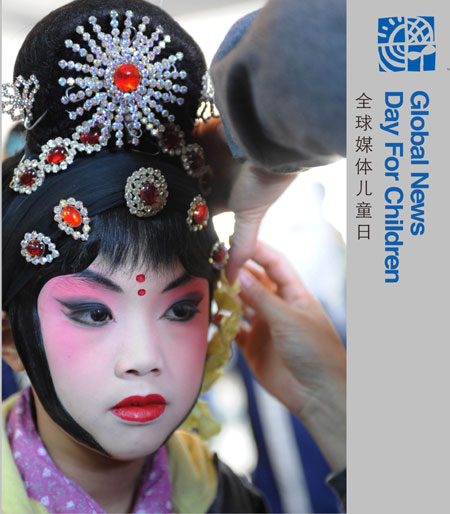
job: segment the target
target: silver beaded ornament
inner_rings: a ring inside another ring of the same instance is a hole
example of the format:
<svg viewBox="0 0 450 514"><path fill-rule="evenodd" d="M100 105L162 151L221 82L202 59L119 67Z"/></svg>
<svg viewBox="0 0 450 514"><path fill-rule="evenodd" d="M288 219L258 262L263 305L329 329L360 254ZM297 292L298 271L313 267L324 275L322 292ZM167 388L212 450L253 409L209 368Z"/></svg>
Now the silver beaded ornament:
<svg viewBox="0 0 450 514"><path fill-rule="evenodd" d="M19 75L13 83L8 83L2 84L2 111L5 113L10 115L13 121L19 121L23 123L26 129L29 129L32 118L32 111L35 95L39 89L39 81L35 75L30 76L29 80L26 80L23 76Z"/></svg>
<svg viewBox="0 0 450 514"><path fill-rule="evenodd" d="M183 53L179 52L166 58L158 60L160 53L171 41L170 35L166 35L160 25L149 37L145 35L146 27L150 20L144 16L137 29L132 24L133 11L127 11L122 32L119 27L118 12L113 10L110 14L111 33L106 34L98 24L96 17L92 16L88 20L94 34L93 36L82 26L76 27L76 32L81 36L82 42L76 43L69 39L65 41L65 45L86 62L79 62L62 60L58 62L61 68L84 73L84 76L70 77L60 77L59 84L67 90L61 101L65 105L78 104L77 109L69 111L69 117L74 120L90 111L95 111L83 127L86 133L94 126L101 127L100 145L105 143L114 132L117 147L123 146L125 129L130 135L132 144L137 145L144 129L155 136L164 129L163 121L174 122L175 118L166 107L171 104L182 105L184 101L181 95L187 93L187 87L180 83L188 76L185 71L177 69L176 62L183 60Z"/></svg>

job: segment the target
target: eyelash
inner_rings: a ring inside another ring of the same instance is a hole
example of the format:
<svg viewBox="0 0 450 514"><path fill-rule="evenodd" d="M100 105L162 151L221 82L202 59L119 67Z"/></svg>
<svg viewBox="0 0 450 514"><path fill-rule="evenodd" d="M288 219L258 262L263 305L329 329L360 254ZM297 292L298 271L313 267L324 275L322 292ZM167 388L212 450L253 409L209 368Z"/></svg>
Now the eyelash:
<svg viewBox="0 0 450 514"><path fill-rule="evenodd" d="M74 306L66 305L70 312L64 314L71 320L83 326L96 327L101 327L113 320L113 316L110 310L102 304L82 304ZM168 308L162 317L170 321L183 323L191 320L200 312L197 307L201 300L185 300L176 303ZM94 313L102 315L106 318L102 320L96 320L92 318ZM180 309L184 310L184 315L176 315L176 309Z"/></svg>
<svg viewBox="0 0 450 514"><path fill-rule="evenodd" d="M113 320L112 314L108 308L103 305L99 304L80 304L82 305L72 306L66 305L66 307L70 309L70 312L65 314L68 318L84 326L97 327L103 326ZM107 318L102 320L97 320L97 321L92 318L93 314L98 314L102 315ZM87 317L90 316L90 319Z"/></svg>
<svg viewBox="0 0 450 514"><path fill-rule="evenodd" d="M176 303L169 307L162 317L170 321L179 322L187 322L194 318L196 314L200 312L197 307L201 300L184 300ZM174 316L176 309L184 309L186 314L185 316ZM174 314L171 315L170 312Z"/></svg>

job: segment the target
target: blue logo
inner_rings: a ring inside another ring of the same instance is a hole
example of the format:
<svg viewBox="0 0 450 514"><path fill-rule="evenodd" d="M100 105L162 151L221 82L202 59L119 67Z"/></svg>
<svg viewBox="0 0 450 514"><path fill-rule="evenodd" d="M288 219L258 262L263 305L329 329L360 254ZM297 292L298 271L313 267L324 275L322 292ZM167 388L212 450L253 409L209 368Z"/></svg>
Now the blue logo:
<svg viewBox="0 0 450 514"><path fill-rule="evenodd" d="M401 17L379 18L378 23L378 40L379 70L384 72L389 71L430 71L435 70L436 60L436 49L434 29L434 17L426 16L419 16L410 18Z"/></svg>

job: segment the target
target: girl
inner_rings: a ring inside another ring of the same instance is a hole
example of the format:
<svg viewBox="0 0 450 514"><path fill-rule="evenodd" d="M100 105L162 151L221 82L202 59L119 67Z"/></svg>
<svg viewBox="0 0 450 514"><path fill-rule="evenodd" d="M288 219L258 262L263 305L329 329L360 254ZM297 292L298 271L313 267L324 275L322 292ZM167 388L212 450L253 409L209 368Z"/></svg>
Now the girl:
<svg viewBox="0 0 450 514"><path fill-rule="evenodd" d="M182 423L206 433L212 427L196 397L216 380L239 321L236 313L216 318L219 329L208 345L208 329L214 290L218 306L232 311L235 306L223 275L218 289L219 269L225 265L226 252L211 226L206 200L208 171L201 147L192 141L192 130L201 98L205 64L199 48L177 23L160 9L141 0L77 0L49 14L31 31L20 51L15 68L16 84L10 86L11 106L20 110L28 130L25 153L4 162L3 272L4 300L15 340L4 347L4 359L16 370L26 369L32 387L5 402L3 442L3 512L260 512L266 509L261 497L211 454L196 435L175 431Z"/></svg>

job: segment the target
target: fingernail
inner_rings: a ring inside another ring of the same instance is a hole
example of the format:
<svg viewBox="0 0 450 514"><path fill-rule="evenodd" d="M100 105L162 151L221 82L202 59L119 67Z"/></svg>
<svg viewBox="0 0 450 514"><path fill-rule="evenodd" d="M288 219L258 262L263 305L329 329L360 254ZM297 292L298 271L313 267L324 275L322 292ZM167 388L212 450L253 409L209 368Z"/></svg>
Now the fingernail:
<svg viewBox="0 0 450 514"><path fill-rule="evenodd" d="M241 269L239 272L239 278L243 289L244 288L249 288L252 284L254 281L254 276L249 272L245 269Z"/></svg>

